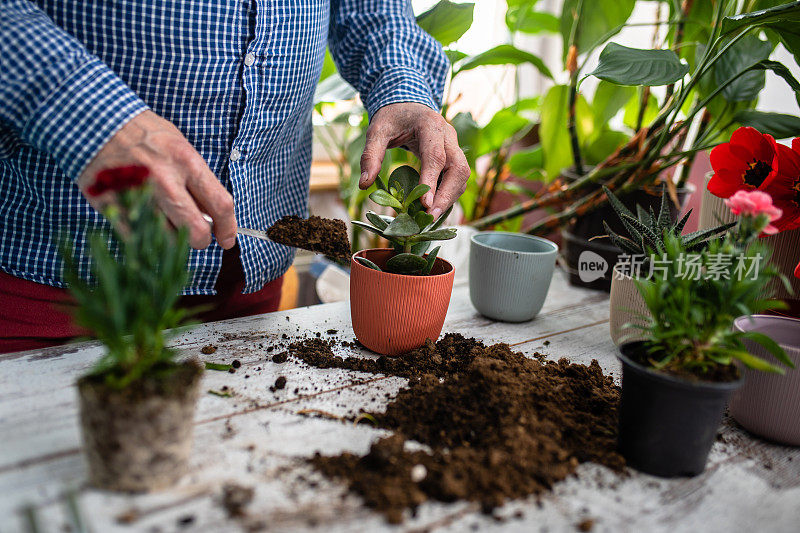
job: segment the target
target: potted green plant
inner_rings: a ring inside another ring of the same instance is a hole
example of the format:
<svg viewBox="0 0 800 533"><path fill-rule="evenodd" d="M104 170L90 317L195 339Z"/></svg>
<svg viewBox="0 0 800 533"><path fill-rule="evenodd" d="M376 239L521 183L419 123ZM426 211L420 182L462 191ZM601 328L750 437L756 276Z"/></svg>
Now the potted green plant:
<svg viewBox="0 0 800 533"><path fill-rule="evenodd" d="M682 231L692 212L691 208L675 223L670 212L670 203L665 184L662 185L660 205L657 214L652 208L646 209L637 203L635 214L626 207L615 194L608 189L604 188L611 207L625 231L618 233L611 228L607 221L603 221L607 238L623 253L619 257L619 262L614 266L610 290L610 333L613 340L618 346L626 335L625 324L643 323L638 317L647 315L647 309L638 291L634 279L649 272L648 249L660 254L665 252L665 238L669 235L677 237L688 254L704 248L710 240L720 235L735 225L735 221L683 235ZM627 330L628 341L634 340L635 333Z"/></svg>
<svg viewBox="0 0 800 533"><path fill-rule="evenodd" d="M353 224L372 232L389 241L394 247L363 250L353 255L351 263L350 289L352 322L355 335L364 346L378 353L396 356L423 345L427 339L436 340L441 332L450 298L455 270L450 263L437 257L439 246L429 251L432 241L453 239L456 235L456 229L440 228L449 213L449 209L436 220L423 209L420 199L431 187L419 183L419 174L413 167L401 166L394 170L385 184L380 178L378 188L369 197L378 204L393 209L396 213L395 217L370 212L366 214L369 223L353 220Z"/></svg>
<svg viewBox="0 0 800 533"><path fill-rule="evenodd" d="M647 279L636 279L637 287L650 314L639 327L645 340L622 344L619 357L623 368L619 428L619 446L629 465L644 472L665 477L696 475L703 471L728 398L743 382L737 363L759 370L782 373L782 369L748 352L743 341L750 340L762 345L784 365L792 367L793 363L777 343L762 333L732 328L737 316L754 314L774 304L762 297L763 287L778 274L768 263L769 249L757 238L775 218L775 209L769 196L762 192L741 192L729 202L743 206L737 228L721 238L710 241L703 250L691 254L678 235L668 234L664 239L664 253L651 255L654 273Z"/></svg>
<svg viewBox="0 0 800 533"><path fill-rule="evenodd" d="M77 382L84 449L88 462L90 484L98 488L126 491L147 491L171 486L185 473L191 448L194 410L203 368L196 360L177 361L175 351L166 346L166 330L180 325L188 312L175 305L187 280L188 234L186 230L171 231L164 215L155 207L150 188L146 185L147 167L132 166L101 171L88 193L110 199L103 211L113 231L91 233L88 238L92 280L82 279L71 245L65 238L62 253L65 263L65 278L77 306L75 318L78 324L92 332L104 345L105 353L93 368Z"/></svg>

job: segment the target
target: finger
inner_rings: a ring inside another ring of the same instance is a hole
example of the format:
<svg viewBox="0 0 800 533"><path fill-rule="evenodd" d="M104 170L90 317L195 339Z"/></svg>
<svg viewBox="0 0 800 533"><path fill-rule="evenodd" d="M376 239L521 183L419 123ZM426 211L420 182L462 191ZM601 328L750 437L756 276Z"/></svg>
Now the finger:
<svg viewBox="0 0 800 533"><path fill-rule="evenodd" d="M366 135L366 144L361 158L360 165L361 173L358 186L362 189L366 189L372 185L377 177L380 171L387 146L390 138L384 132L382 128L373 124L368 129Z"/></svg>
<svg viewBox="0 0 800 533"><path fill-rule="evenodd" d="M236 239L237 225L235 217L233 198L203 161L203 169L187 179L187 188L200 208L211 216L213 220L213 230L215 238L222 248L227 249L231 248L235 245Z"/></svg>
<svg viewBox="0 0 800 533"><path fill-rule="evenodd" d="M427 127L418 132L419 149L421 162L420 183L430 187L430 191L425 194L421 199L423 206L429 210L433 207L435 195L436 195L439 178L446 164L445 137L441 129L434 127Z"/></svg>
<svg viewBox="0 0 800 533"><path fill-rule="evenodd" d="M172 179L156 184L160 194L155 195L156 203L164 212L171 224L177 228L185 227L189 230L190 244L194 249L205 249L211 242L211 232L208 224L203 218L199 207L182 183Z"/></svg>
<svg viewBox="0 0 800 533"><path fill-rule="evenodd" d="M441 183L433 201L433 205L430 211L431 215L437 218L447 209L454 204L465 190L467 181L470 175L470 169L463 151L459 148L455 135L447 135L445 138L445 149L447 161Z"/></svg>

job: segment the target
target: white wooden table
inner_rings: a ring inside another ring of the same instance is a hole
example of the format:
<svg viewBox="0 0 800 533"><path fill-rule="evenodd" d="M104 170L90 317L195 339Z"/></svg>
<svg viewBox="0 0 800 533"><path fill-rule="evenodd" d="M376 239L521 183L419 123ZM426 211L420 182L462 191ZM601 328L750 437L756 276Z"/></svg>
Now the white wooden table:
<svg viewBox="0 0 800 533"><path fill-rule="evenodd" d="M632 472L624 478L592 463L580 466L577 477L560 482L550 495L510 502L496 513L502 521L481 514L472 503L426 503L400 527L387 526L382 517L363 506L340 485L324 479L304 463L313 453L335 454L345 450L363 454L383 430L297 413L304 409L317 409L341 415L380 408L406 381L340 370L308 368L291 360L281 365L268 362L267 346L283 346L301 334L336 329L343 340L352 340L348 303L337 303L199 326L178 335L173 343L181 352L219 363L239 359L243 367L235 374L207 371L195 420L195 449L191 473L176 487L165 492L136 496L111 494L87 488L77 418L75 379L90 367L102 350L94 343L0 356L0 532L25 531L22 509L33 506L43 531L66 531L65 493L78 492L77 502L92 532L241 531L261 526L271 531L460 531L481 530L526 531L574 531L579 521L594 519L594 531L748 531L800 532L800 449L777 446L752 438L726 420L705 473L693 479L665 480ZM566 357L585 364L595 357L606 371L617 375L619 368L608 332L608 296L567 286L560 271L554 280L543 311L533 322L513 325L493 322L478 315L469 303L467 287L455 287L444 331L476 337L487 343L507 342L526 354L539 350L552 358ZM230 519L219 503L222 486L228 481L256 489L246 519ZM227 385L235 391L234 397L224 398L204 393ZM268 390L280 374L289 380L284 390L273 393ZM199 349L210 342L220 347L214 355L202 356Z"/></svg>

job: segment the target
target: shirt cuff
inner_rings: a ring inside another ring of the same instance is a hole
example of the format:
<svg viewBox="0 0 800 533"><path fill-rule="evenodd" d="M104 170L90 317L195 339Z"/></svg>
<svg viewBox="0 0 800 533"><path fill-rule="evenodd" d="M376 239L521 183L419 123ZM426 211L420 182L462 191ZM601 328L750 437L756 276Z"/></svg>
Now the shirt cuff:
<svg viewBox="0 0 800 533"><path fill-rule="evenodd" d="M385 70L364 98L365 106L370 117L380 108L393 103L408 102L414 102L423 104L438 112L441 108L434 98L426 76L412 69L404 67Z"/></svg>
<svg viewBox="0 0 800 533"><path fill-rule="evenodd" d="M149 108L110 68L97 58L91 57L75 69L42 103L33 114L23 130L23 137L55 158L63 172L75 180L110 138L129 121Z"/></svg>

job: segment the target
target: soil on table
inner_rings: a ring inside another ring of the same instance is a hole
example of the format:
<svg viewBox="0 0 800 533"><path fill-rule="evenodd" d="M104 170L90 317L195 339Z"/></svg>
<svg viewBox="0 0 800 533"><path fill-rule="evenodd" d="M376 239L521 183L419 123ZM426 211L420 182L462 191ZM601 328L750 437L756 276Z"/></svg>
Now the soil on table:
<svg viewBox="0 0 800 533"><path fill-rule="evenodd" d="M309 219L303 219L295 215L290 215L280 219L267 230L268 237L275 242L289 246L323 254L330 257L347 261L351 254L351 247L345 223L341 220L333 219L327 219L312 215Z"/></svg>
<svg viewBox="0 0 800 533"><path fill-rule="evenodd" d="M427 500L450 502L458 500L478 501L486 513L510 499L541 493L573 473L580 463L592 461L621 472L625 461L616 451L619 389L594 360L588 365L572 364L564 359L557 362L528 358L504 344L488 345L450 333L441 340L397 358L364 359L333 356L328 343L316 338L291 345L290 354L312 366L340 368L409 377L409 384L389 404L384 413L371 413L379 427L395 431L394 435L378 440L364 457L348 453L330 457L316 455L310 462L326 476L342 480L371 507L383 513L391 523L399 523L404 509L413 509ZM430 450L406 450L406 440L413 440L428 446Z"/></svg>

